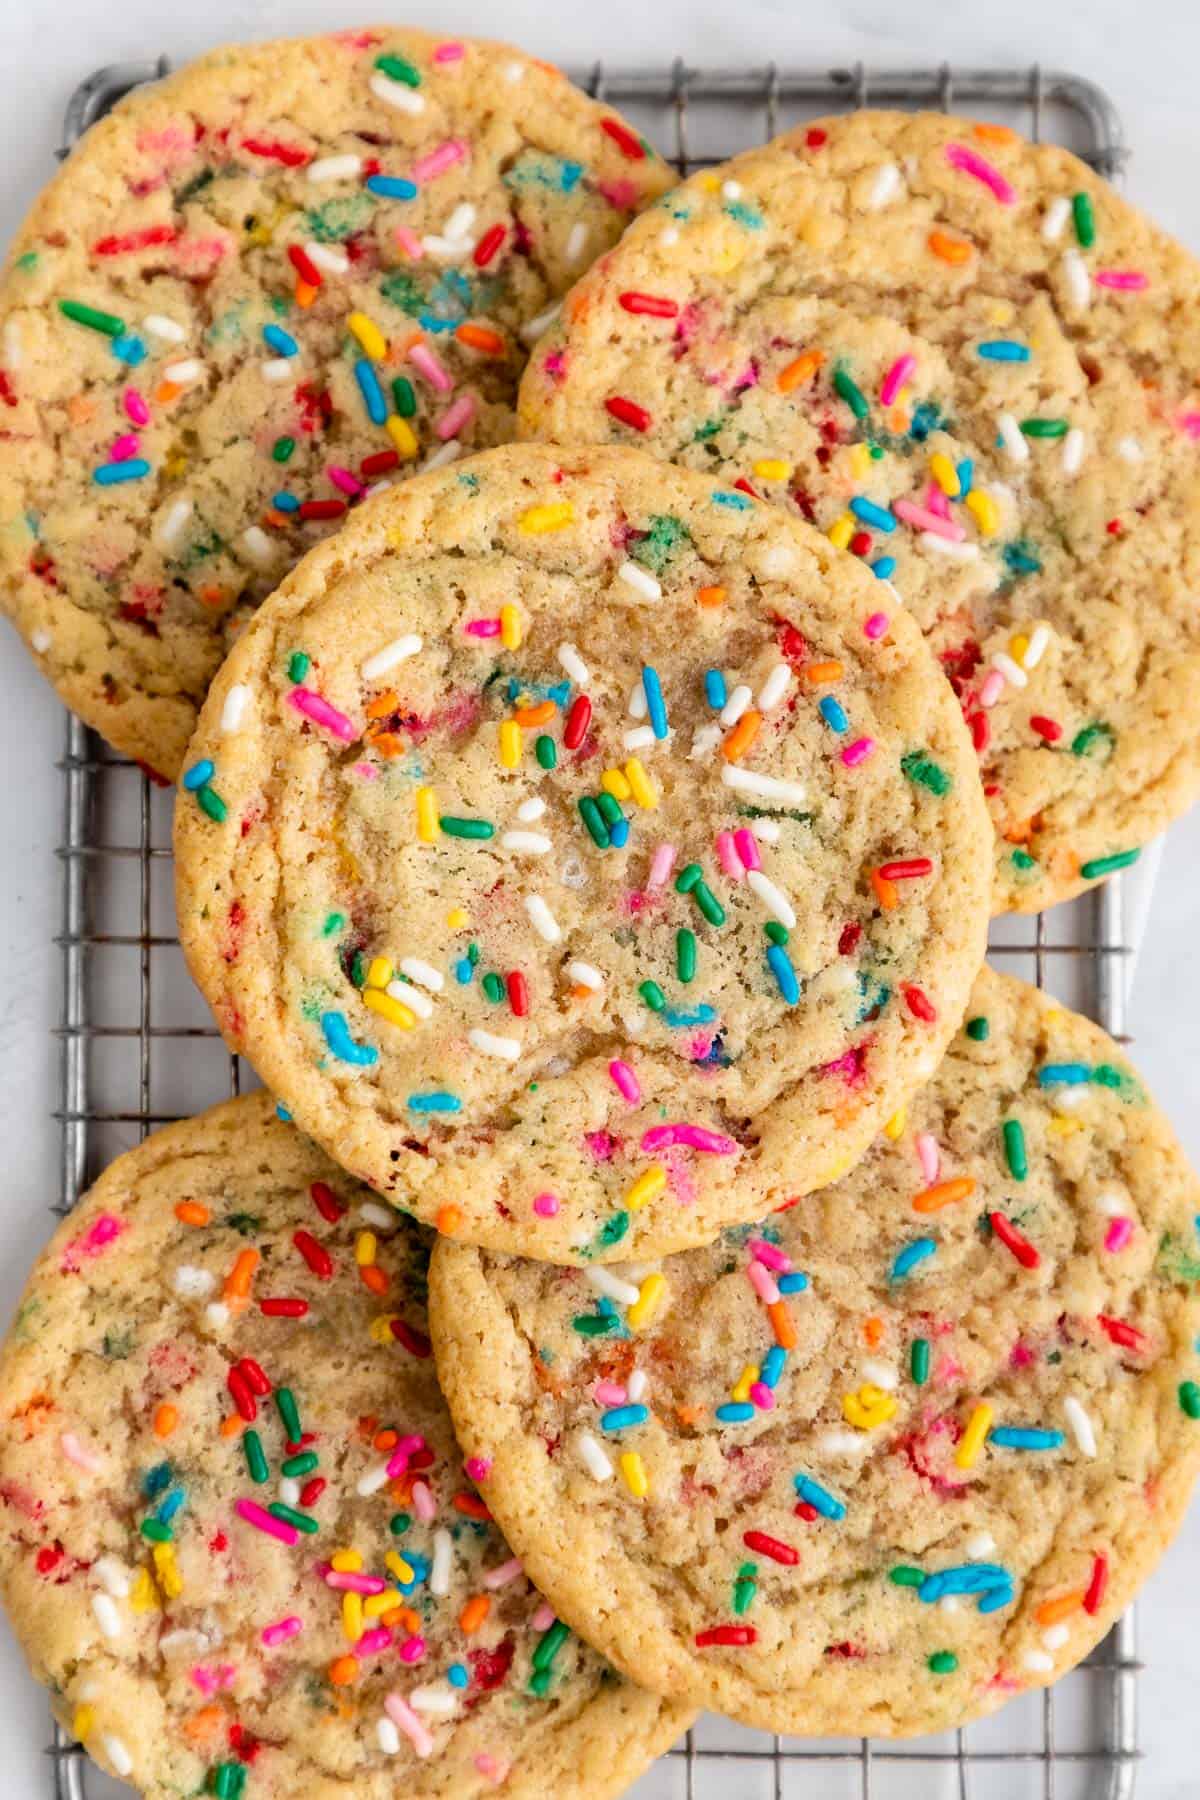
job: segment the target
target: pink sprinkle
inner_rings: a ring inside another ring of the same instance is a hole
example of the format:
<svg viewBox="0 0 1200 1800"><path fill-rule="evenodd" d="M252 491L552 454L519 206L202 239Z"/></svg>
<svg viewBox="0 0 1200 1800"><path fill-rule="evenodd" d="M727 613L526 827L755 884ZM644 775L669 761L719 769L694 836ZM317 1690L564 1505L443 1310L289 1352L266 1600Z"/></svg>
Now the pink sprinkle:
<svg viewBox="0 0 1200 1800"><path fill-rule="evenodd" d="M905 354L898 358L892 365L884 379L880 391L880 403L885 406L892 404L901 389L915 371L917 364L917 360L914 354Z"/></svg>
<svg viewBox="0 0 1200 1800"><path fill-rule="evenodd" d="M1105 1249L1110 1252L1119 1252L1129 1244L1133 1235L1133 1221L1128 1216L1114 1217L1109 1226L1105 1239Z"/></svg>
<svg viewBox="0 0 1200 1800"><path fill-rule="evenodd" d="M450 392L453 387L453 380L427 346L421 342L411 347L408 353L409 361L434 389L440 392Z"/></svg>
<svg viewBox="0 0 1200 1800"><path fill-rule="evenodd" d="M675 845L664 843L655 848L647 881L647 890L652 891L662 886L668 878L675 862L677 851Z"/></svg>
<svg viewBox="0 0 1200 1800"><path fill-rule="evenodd" d="M955 542L962 541L966 535L965 528L952 521L943 519L928 509L910 500L901 499L894 502L892 509L895 515L915 528L927 531Z"/></svg>
<svg viewBox="0 0 1200 1800"><path fill-rule="evenodd" d="M947 519L951 517L950 505L948 497L936 482L931 481L926 488L924 503L928 510L940 518Z"/></svg>
<svg viewBox="0 0 1200 1800"><path fill-rule="evenodd" d="M85 1233L70 1242L64 1251L60 1266L64 1271L75 1272L80 1266L83 1259L95 1257L112 1244L125 1229L125 1222L111 1214L102 1214Z"/></svg>
<svg viewBox="0 0 1200 1800"><path fill-rule="evenodd" d="M419 1481L414 1483L411 1497L414 1511L420 1523L432 1523L436 1516L436 1505L430 1489L426 1483Z"/></svg>
<svg viewBox="0 0 1200 1800"><path fill-rule="evenodd" d="M539 1217L548 1218L556 1216L560 1209L560 1202L557 1196L549 1192L545 1192L535 1198L533 1204L533 1210Z"/></svg>
<svg viewBox="0 0 1200 1800"><path fill-rule="evenodd" d="M409 259L414 261L421 260L424 255L424 248L418 236L409 226L398 226L395 230L395 237L400 248Z"/></svg>
<svg viewBox="0 0 1200 1800"><path fill-rule="evenodd" d="M495 1785L499 1786L506 1780L512 1765L485 1752L479 1752L473 1760L478 1772Z"/></svg>
<svg viewBox="0 0 1200 1800"><path fill-rule="evenodd" d="M864 634L872 641L876 641L884 636L889 626L890 620L887 614L882 612L878 612L869 616L864 625Z"/></svg>
<svg viewBox="0 0 1200 1800"><path fill-rule="evenodd" d="M1017 197L1016 191L1002 174L970 147L952 142L946 149L946 160L955 168L970 175L988 187L998 201L1006 206L1015 204Z"/></svg>
<svg viewBox="0 0 1200 1800"><path fill-rule="evenodd" d="M764 1383L757 1381L752 1383L748 1391L750 1399L760 1410L773 1410L775 1403L775 1398L771 1389Z"/></svg>
<svg viewBox="0 0 1200 1800"><path fill-rule="evenodd" d="M632 179L610 179L596 183L597 190L608 203L617 211L626 212L633 210L638 204L640 198L638 186Z"/></svg>
<svg viewBox="0 0 1200 1800"><path fill-rule="evenodd" d="M391 1692L384 1699L384 1708L393 1721L409 1740L418 1758L426 1758L433 1752L434 1739L404 1698L397 1692ZM405 1656L407 1644L401 1649L401 1655ZM405 1657L408 1662L416 1658Z"/></svg>
<svg viewBox="0 0 1200 1800"><path fill-rule="evenodd" d="M624 1387L610 1380L603 1379L597 1381L593 1387L593 1395L598 1404L606 1406L618 1406L624 1404L627 1398L627 1394Z"/></svg>
<svg viewBox="0 0 1200 1800"><path fill-rule="evenodd" d="M128 433L114 440L109 452L110 460L114 462L120 462L128 460L137 454L139 447L139 437L134 433Z"/></svg>
<svg viewBox="0 0 1200 1800"><path fill-rule="evenodd" d="M1005 678L1000 670L992 669L985 677L981 685L979 696L981 705L985 708L990 708L998 701L1005 686Z"/></svg>
<svg viewBox="0 0 1200 1800"><path fill-rule="evenodd" d="M415 1664L421 1661L424 1656L426 1648L425 1640L417 1634L409 1637L399 1649L400 1658L407 1664Z"/></svg>
<svg viewBox="0 0 1200 1800"><path fill-rule="evenodd" d="M708 1154L723 1155L736 1155L739 1148L735 1140L703 1127L681 1122L653 1128L644 1133L641 1142L641 1150L649 1155L673 1145L683 1145Z"/></svg>
<svg viewBox="0 0 1200 1800"><path fill-rule="evenodd" d="M464 1470L469 1479L477 1483L485 1480L489 1477L492 1467L492 1459L482 1457L469 1457L464 1464Z"/></svg>
<svg viewBox="0 0 1200 1800"><path fill-rule="evenodd" d="M1194 440L1200 438L1200 412L1190 411L1180 415L1177 422L1181 431Z"/></svg>
<svg viewBox="0 0 1200 1800"><path fill-rule="evenodd" d="M543 1601L536 1610L531 1620L531 1628L536 1631L541 1632L547 1631L555 1621L556 1617L553 1609L547 1602Z"/></svg>
<svg viewBox="0 0 1200 1800"><path fill-rule="evenodd" d="M368 1596L384 1592L389 1584L381 1578L352 1571L341 1571L325 1567L323 1571L323 1579L330 1588L340 1591L346 1591Z"/></svg>
<svg viewBox="0 0 1200 1800"><path fill-rule="evenodd" d="M137 389L130 387L123 392L123 404L128 417L137 426L142 427L148 424L151 416L149 407L145 399Z"/></svg>
<svg viewBox="0 0 1200 1800"><path fill-rule="evenodd" d="M492 1570L485 1572L482 1578L482 1586L489 1591L496 1591L508 1585L523 1574L523 1566L521 1560L514 1556Z"/></svg>
<svg viewBox="0 0 1200 1800"><path fill-rule="evenodd" d="M761 856L753 832L748 828L742 828L734 833L734 844L743 867L748 871L756 871L762 868Z"/></svg>
<svg viewBox="0 0 1200 1800"><path fill-rule="evenodd" d="M348 469L337 465L330 465L326 472L331 482L342 491L353 497L364 492L363 486Z"/></svg>
<svg viewBox="0 0 1200 1800"><path fill-rule="evenodd" d="M298 1616L290 1615L263 1629L261 1636L262 1643L269 1648L273 1648L300 1633L303 1629L303 1622Z"/></svg>
<svg viewBox="0 0 1200 1800"><path fill-rule="evenodd" d="M239 1498L235 1503L234 1510L243 1520L265 1534L289 1546L294 1546L300 1536L298 1530L283 1520L277 1518L257 1503L249 1499Z"/></svg>
<svg viewBox="0 0 1200 1800"><path fill-rule="evenodd" d="M610 1077L628 1104L635 1105L640 1101L641 1095L640 1085L633 1069L622 1059L613 1059L609 1064Z"/></svg>
<svg viewBox="0 0 1200 1800"><path fill-rule="evenodd" d="M74 1432L66 1432L61 1435L60 1444L64 1456L73 1464L88 1473L97 1473L102 1466L102 1459L95 1453L84 1447Z"/></svg>
<svg viewBox="0 0 1200 1800"><path fill-rule="evenodd" d="M190 1678L198 1690L207 1696L232 1686L237 1672L233 1665L226 1663L213 1668L203 1665L195 1665L190 1672Z"/></svg>
<svg viewBox="0 0 1200 1800"><path fill-rule="evenodd" d="M369 1656L374 1655L388 1648L392 1644L393 1634L389 1627L377 1626L363 1633L354 1646L354 1653L359 1656Z"/></svg>
<svg viewBox="0 0 1200 1800"><path fill-rule="evenodd" d="M758 1239L751 1239L748 1244L748 1248L757 1261L778 1272L789 1272L793 1266L790 1257L776 1246L766 1240Z"/></svg>
<svg viewBox="0 0 1200 1800"><path fill-rule="evenodd" d="M855 767L867 760L875 749L875 741L868 737L863 737L846 747L841 753L841 759L846 767Z"/></svg>
<svg viewBox="0 0 1200 1800"><path fill-rule="evenodd" d="M765 1264L756 1260L751 1260L746 1269L747 1278L764 1305L769 1306L778 1302L781 1296L777 1284Z"/></svg>
<svg viewBox="0 0 1200 1800"><path fill-rule="evenodd" d="M474 394L466 393L459 396L436 423L435 430L437 434L444 442L456 436L459 431L470 423L476 414L477 404Z"/></svg>
<svg viewBox="0 0 1200 1800"><path fill-rule="evenodd" d="M493 618L482 618L468 621L464 627L465 634L479 638L489 638L498 637L501 633L501 622L499 617Z"/></svg>
<svg viewBox="0 0 1200 1800"><path fill-rule="evenodd" d="M287 697L290 704L298 711L342 741L348 743L355 741L359 734L349 718L335 708L319 694L304 686L296 686L290 690Z"/></svg>
<svg viewBox="0 0 1200 1800"><path fill-rule="evenodd" d="M364 762L360 762L352 765L353 772L365 780L376 780L379 776L379 770L377 766Z"/></svg>
<svg viewBox="0 0 1200 1800"><path fill-rule="evenodd" d="M436 46L432 54L432 60L436 63L443 64L455 62L461 60L465 54L465 47L461 42L451 41Z"/></svg>
<svg viewBox="0 0 1200 1800"><path fill-rule="evenodd" d="M940 1153L936 1139L928 1132L917 1133L915 1145L926 1185L932 1185L937 1181L940 1167Z"/></svg>
<svg viewBox="0 0 1200 1800"><path fill-rule="evenodd" d="M745 870L735 848L734 835L730 830L723 830L717 833L715 843L716 851L724 873L733 881L739 881L743 878Z"/></svg>
<svg viewBox="0 0 1200 1800"><path fill-rule="evenodd" d="M1097 285L1111 290L1126 291L1144 291L1149 285L1148 278L1143 272L1136 270L1105 269L1096 271L1093 278Z"/></svg>
<svg viewBox="0 0 1200 1800"><path fill-rule="evenodd" d="M413 181L422 184L444 173L467 156L469 147L463 139L452 139L446 141L412 165L410 172Z"/></svg>

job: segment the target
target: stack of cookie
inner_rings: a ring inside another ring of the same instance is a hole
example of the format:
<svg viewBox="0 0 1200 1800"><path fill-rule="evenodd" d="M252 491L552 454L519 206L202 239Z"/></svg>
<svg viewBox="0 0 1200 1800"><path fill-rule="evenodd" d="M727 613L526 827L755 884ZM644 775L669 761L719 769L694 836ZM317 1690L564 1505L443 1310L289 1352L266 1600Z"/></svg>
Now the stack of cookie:
<svg viewBox="0 0 1200 1800"><path fill-rule="evenodd" d="M0 1583L14 1625L61 1718L100 1763L151 1796L618 1795L705 1705L776 1732L911 1734L959 1726L1073 1667L1104 1634L1174 1532L1200 1461L1200 1190L1169 1128L1114 1043L1039 993L982 967L990 913L1047 906L1120 868L1193 797L1200 763L1179 697L1200 664L1200 272L1073 158L969 121L866 114L813 126L681 186L629 125L517 51L390 29L221 53L128 102L92 131L35 210L4 277L0 535L8 609L62 695L116 746L179 784L175 832L180 939L223 1033L268 1088L152 1136L109 1169L36 1266L0 1366Z"/></svg>

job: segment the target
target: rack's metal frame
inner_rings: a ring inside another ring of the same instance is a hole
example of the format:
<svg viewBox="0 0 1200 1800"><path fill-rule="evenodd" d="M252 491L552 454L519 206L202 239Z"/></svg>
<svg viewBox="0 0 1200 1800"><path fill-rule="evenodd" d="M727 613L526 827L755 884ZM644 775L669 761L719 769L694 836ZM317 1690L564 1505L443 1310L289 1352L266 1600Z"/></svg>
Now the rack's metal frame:
<svg viewBox="0 0 1200 1800"><path fill-rule="evenodd" d="M61 1179L57 1213L69 1212L98 1170L97 1128L144 1134L173 1115L154 1108L156 1058L219 1037L214 1027L156 1022L152 998L154 964L177 940L153 929L154 870L170 859L169 842L155 843L156 794L147 775L114 756L76 718L69 718L62 764L64 787L61 1070ZM744 1742L708 1748L703 1727L689 1734L666 1760L690 1800L769 1793L778 1800L805 1793L844 1792L855 1774L859 1800L884 1800L900 1791L975 1800L979 1782L1002 1773L1005 1800L1017 1793L1018 1774L1047 1800L1056 1800L1069 1775L1085 1774L1088 1800L1132 1800L1138 1756L1136 1627L1129 1611L1091 1659L1059 1685L1084 1683L1094 1739L1081 1748L1059 1749L1055 1688L1041 1696L1040 1743L1030 1748L984 1748L972 1741L978 1726L907 1747L864 1740L832 1743L733 1733ZM1058 135L1046 126L1051 113L1068 124L1083 157L1104 174L1118 175L1127 157L1119 114L1103 90L1078 76L1046 71L955 71L946 66L908 71L739 69L699 73L677 60L669 70L611 74L600 62L574 76L589 92L634 112L653 112L658 140L668 118L681 174L728 155L731 120L765 140L799 117L866 104L1004 109L1034 138ZM1005 921L989 953L1043 986L1073 985L1072 998L1118 1038L1124 1035L1125 963L1132 951L1123 935L1121 882L1117 880L1050 916ZM99 69L76 88L66 112L60 156L127 90L165 75L170 64L161 58ZM93 1010L93 990L103 958L137 951L137 1021L109 1024ZM111 1059L121 1043L136 1042L137 1061L119 1105L96 1106L90 1064L94 1046ZM90 1800L85 1754L56 1726L50 1757L55 1800ZM138 869L135 913L116 931L95 929L94 920L120 863ZM134 784L137 820L127 839L105 843L96 824L129 799ZM228 1090L238 1093L243 1075L237 1057L229 1057Z"/></svg>

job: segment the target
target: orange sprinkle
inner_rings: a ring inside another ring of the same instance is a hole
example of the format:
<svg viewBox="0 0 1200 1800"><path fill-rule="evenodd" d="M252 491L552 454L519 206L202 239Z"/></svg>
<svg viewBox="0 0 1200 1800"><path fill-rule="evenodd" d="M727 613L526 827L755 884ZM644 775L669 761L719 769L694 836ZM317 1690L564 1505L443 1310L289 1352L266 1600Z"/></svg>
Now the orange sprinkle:
<svg viewBox="0 0 1200 1800"><path fill-rule="evenodd" d="M87 424L95 414L95 404L89 397L82 395L76 395L71 398L67 406L68 413L72 423L78 425Z"/></svg>
<svg viewBox="0 0 1200 1800"><path fill-rule="evenodd" d="M393 1629L402 1628L414 1635L419 1633L423 1623L421 1616L412 1609L404 1606L389 1609L381 1617L381 1622Z"/></svg>
<svg viewBox="0 0 1200 1800"><path fill-rule="evenodd" d="M1014 142L1017 135L1010 128L997 123L987 122L979 122L974 127L974 133L981 141L997 144L1006 144Z"/></svg>
<svg viewBox="0 0 1200 1800"><path fill-rule="evenodd" d="M727 762L735 763L750 750L761 729L762 714L753 709L748 709L741 717L724 738L721 749L722 756Z"/></svg>
<svg viewBox="0 0 1200 1800"><path fill-rule="evenodd" d="M674 1409L678 1418L682 1424L688 1426L696 1424L701 1417L701 1409L693 1405L677 1405Z"/></svg>
<svg viewBox="0 0 1200 1800"><path fill-rule="evenodd" d="M441 1207L436 1215L435 1224L437 1230L444 1235L455 1236L462 1224L462 1217L461 1210L453 1204Z"/></svg>
<svg viewBox="0 0 1200 1800"><path fill-rule="evenodd" d="M976 1184L974 1178L964 1176L951 1179L931 1186L918 1193L912 1202L914 1210L923 1213L933 1212L967 1197L974 1191Z"/></svg>
<svg viewBox="0 0 1200 1800"><path fill-rule="evenodd" d="M390 760L404 753L405 745L403 739L396 733L380 731L369 735L370 747L386 760Z"/></svg>
<svg viewBox="0 0 1200 1800"><path fill-rule="evenodd" d="M864 1321L863 1331L866 1342L872 1348L877 1347L882 1340L883 1334L883 1322L877 1315L872 1315Z"/></svg>
<svg viewBox="0 0 1200 1800"><path fill-rule="evenodd" d="M380 1452L393 1449L398 1441L398 1434L393 1428L387 1428L376 1433L373 1439L373 1447Z"/></svg>
<svg viewBox="0 0 1200 1800"><path fill-rule="evenodd" d="M176 1429L179 1419L178 1409L170 1403L161 1403L157 1409L154 1417L153 1426L156 1435L162 1438L169 1436Z"/></svg>
<svg viewBox="0 0 1200 1800"><path fill-rule="evenodd" d="M273 508L268 508L261 516L261 523L266 527L280 529L290 523L288 516Z"/></svg>
<svg viewBox="0 0 1200 1800"><path fill-rule="evenodd" d="M237 1413L230 1415L223 1419L219 1428L221 1437L230 1438L239 1434L243 1428L243 1422Z"/></svg>
<svg viewBox="0 0 1200 1800"><path fill-rule="evenodd" d="M484 1622L490 1609L490 1597L484 1593L472 1597L464 1606L459 1616L459 1624L463 1632L468 1635L474 1633Z"/></svg>
<svg viewBox="0 0 1200 1800"><path fill-rule="evenodd" d="M464 1492L455 1495L451 1501L455 1509L466 1516L479 1520L490 1520L492 1516L486 1504L478 1495Z"/></svg>
<svg viewBox="0 0 1200 1800"><path fill-rule="evenodd" d="M591 303L591 296L583 287L577 286L568 297L565 303L569 318L572 323L578 322L585 318Z"/></svg>
<svg viewBox="0 0 1200 1800"><path fill-rule="evenodd" d="M252 1248L246 1248L239 1253L224 1284L222 1297L227 1301L247 1298L259 1259L259 1252Z"/></svg>
<svg viewBox="0 0 1200 1800"><path fill-rule="evenodd" d="M176 1204L174 1209L175 1215L182 1223L193 1226L204 1226L210 1221L211 1215L210 1209L198 1202L192 1201L183 1201Z"/></svg>
<svg viewBox="0 0 1200 1800"><path fill-rule="evenodd" d="M316 287L302 279L298 278L295 285L294 296L296 304L302 309L306 310L313 304L317 296L318 291Z"/></svg>
<svg viewBox="0 0 1200 1800"><path fill-rule="evenodd" d="M523 729L533 729L549 723L557 711L557 707L554 701L549 699L532 706L517 708L513 715L515 722Z"/></svg>
<svg viewBox="0 0 1200 1800"><path fill-rule="evenodd" d="M358 1659L352 1655L345 1655L335 1659L329 1666L328 1675L330 1682L336 1686L344 1686L352 1684L357 1678L359 1670Z"/></svg>
<svg viewBox="0 0 1200 1800"><path fill-rule="evenodd" d="M468 347L488 355L499 356L504 354L506 348L504 339L496 332L484 327L467 322L458 326L454 334L457 340Z"/></svg>
<svg viewBox="0 0 1200 1800"><path fill-rule="evenodd" d="M185 1722L183 1727L185 1735L192 1744L211 1741L221 1729L224 1723L225 1716L220 1706L210 1705L200 1709Z"/></svg>
<svg viewBox="0 0 1200 1800"><path fill-rule="evenodd" d="M714 608L723 604L727 596L727 589L722 585L715 584L702 586L697 591L697 600L700 606L707 608Z"/></svg>
<svg viewBox="0 0 1200 1800"><path fill-rule="evenodd" d="M386 1292L388 1285L388 1277L384 1270L377 1265L359 1265L359 1272L360 1278L370 1291L378 1296Z"/></svg>
<svg viewBox="0 0 1200 1800"><path fill-rule="evenodd" d="M1032 818L1010 824L1003 833L1006 841L1013 843L1021 843L1029 841L1033 835L1033 823Z"/></svg>
<svg viewBox="0 0 1200 1800"><path fill-rule="evenodd" d="M1035 1615L1036 1622L1042 1626L1049 1626L1059 1622L1083 1606L1085 1595L1084 1590L1076 1590L1045 1601L1036 1608Z"/></svg>
<svg viewBox="0 0 1200 1800"><path fill-rule="evenodd" d="M840 680L843 674L843 664L835 659L810 663L804 667L804 681L813 686L832 684Z"/></svg>
<svg viewBox="0 0 1200 1800"><path fill-rule="evenodd" d="M226 598L225 592L221 587L209 584L202 588L199 592L199 598L205 605L215 606L224 605Z"/></svg>
<svg viewBox="0 0 1200 1800"><path fill-rule="evenodd" d="M824 352L815 349L804 352L782 370L777 378L777 387L779 391L786 394L792 392L797 386L808 381L814 376L824 360Z"/></svg>
<svg viewBox="0 0 1200 1800"><path fill-rule="evenodd" d="M795 1348L798 1342L794 1319L784 1300L779 1300L766 1308L774 1332L776 1343L781 1347L789 1350Z"/></svg>
<svg viewBox="0 0 1200 1800"><path fill-rule="evenodd" d="M961 265L967 262L972 255L973 247L970 243L951 237L939 230L933 230L927 240L930 251L948 264Z"/></svg>
<svg viewBox="0 0 1200 1800"><path fill-rule="evenodd" d="M168 404L178 397L182 389L176 384L164 379L155 390L154 399L160 404Z"/></svg>
<svg viewBox="0 0 1200 1800"><path fill-rule="evenodd" d="M880 874L876 867L870 871L870 879L879 905L885 911L894 910L899 902L899 891L896 883Z"/></svg>
<svg viewBox="0 0 1200 1800"><path fill-rule="evenodd" d="M387 690L370 701L366 708L366 717L370 720L377 720L388 716L399 707L399 696L395 690Z"/></svg>
<svg viewBox="0 0 1200 1800"><path fill-rule="evenodd" d="M597 990L588 987L583 985L577 985L572 987L571 992L571 996L574 1000L583 1001L597 997Z"/></svg>
<svg viewBox="0 0 1200 1800"><path fill-rule="evenodd" d="M897 435L903 435L908 432L911 422L911 418L908 412L901 408L893 408L888 415L888 421L889 429Z"/></svg>

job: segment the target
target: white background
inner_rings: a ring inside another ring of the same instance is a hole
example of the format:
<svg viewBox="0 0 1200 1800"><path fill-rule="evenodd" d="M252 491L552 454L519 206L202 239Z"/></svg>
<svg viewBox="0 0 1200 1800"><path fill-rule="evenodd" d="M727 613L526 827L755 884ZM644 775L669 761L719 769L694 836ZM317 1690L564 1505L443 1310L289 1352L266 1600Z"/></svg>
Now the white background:
<svg viewBox="0 0 1200 1800"><path fill-rule="evenodd" d="M945 61L978 67L1040 63L1089 75L1109 89L1124 117L1133 153L1126 190L1200 252L1200 118L1194 80L1200 61L1200 7L1193 1L1009 0L1002 6L966 0L938 6L835 0L812 5L623 0L551 8L530 0L414 4L392 16L445 31L508 37L539 55L579 68L603 55L613 67L651 66L678 54L706 69L773 60L787 66L831 66L860 58L884 68ZM52 1124L58 1054L49 1030L59 1007L59 965L50 940L58 919L60 782L52 765L62 743L61 710L5 627L0 638L0 817L5 868L0 890L0 1100L5 1126L0 1195L0 1313L9 1314L32 1255L47 1235L56 1175L57 1136ZM7 78L0 113L0 241L6 241L51 168L63 107L79 76L106 62L165 51L178 63L222 40L280 35L373 21L371 6L346 0L176 0L172 6L145 0L56 0L55 6L0 3L0 66ZM1200 1065L1200 957L1196 956L1196 875L1200 867L1200 814L1172 830L1132 996L1131 1021L1139 1064L1198 1163L1200 1147L1195 1071ZM1138 1777L1138 1793L1159 1800L1197 1794L1193 1720L1200 1655L1194 1632L1200 1569L1200 1502L1140 1606L1142 1650L1152 1672L1142 1683L1141 1722L1148 1758ZM32 1799L47 1792L45 1708L0 1624L0 1795ZM804 1791L824 1795L825 1782L814 1776ZM725 1791L746 1793L735 1775Z"/></svg>

